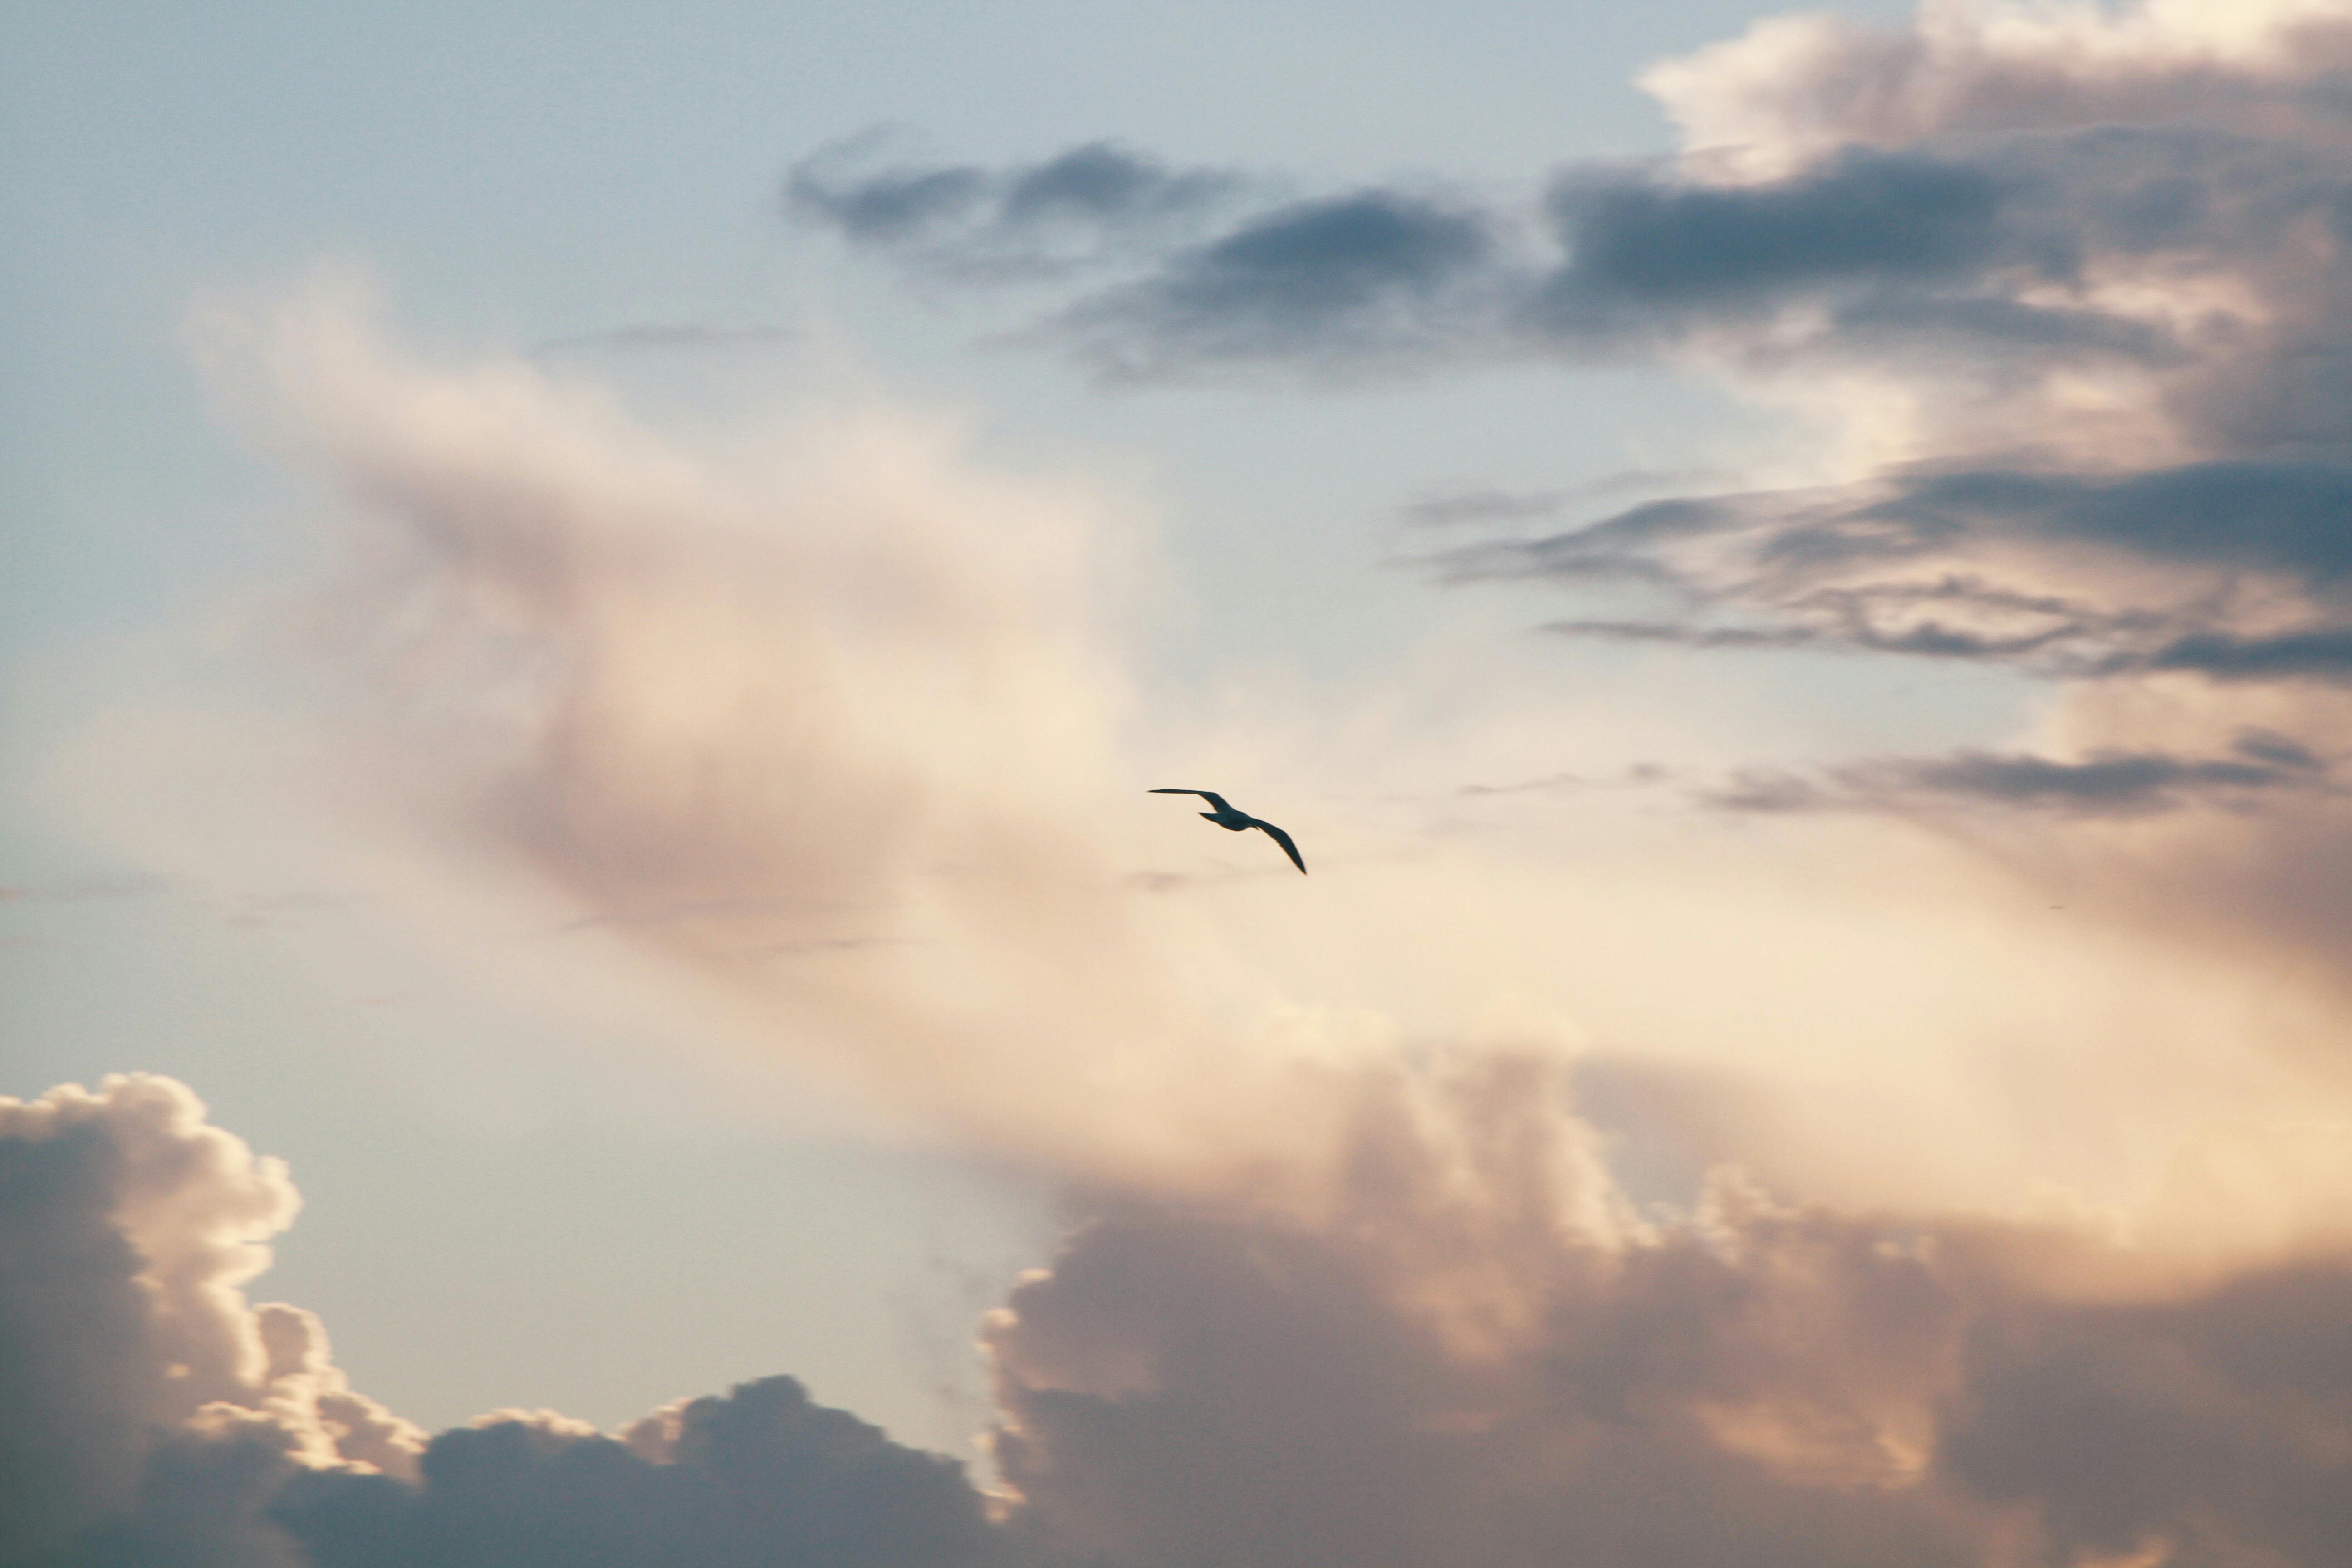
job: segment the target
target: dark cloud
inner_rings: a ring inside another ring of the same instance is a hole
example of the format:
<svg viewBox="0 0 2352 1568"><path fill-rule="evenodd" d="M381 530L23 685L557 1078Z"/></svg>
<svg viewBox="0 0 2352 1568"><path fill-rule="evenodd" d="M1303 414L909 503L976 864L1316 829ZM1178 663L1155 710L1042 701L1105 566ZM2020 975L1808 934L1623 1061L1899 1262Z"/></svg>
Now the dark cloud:
<svg viewBox="0 0 2352 1568"><path fill-rule="evenodd" d="M1452 342L1483 331L1481 290L1497 247L1485 217L1472 211L1409 194L1370 191L1283 207L1255 216L1212 244L1172 256L1156 276L1086 300L1060 315L1047 330L1104 374L1144 379L1274 360L1321 364L1447 352Z"/></svg>
<svg viewBox="0 0 2352 1568"><path fill-rule="evenodd" d="M1899 782L1920 791L2034 805L2056 805L2090 809L2126 809L2179 797L2183 794L2260 790L2308 783L2314 769L2307 761L2290 767L2253 758L2193 761L2147 752L2105 752L2082 762L2059 762L2030 755L1969 752L1905 765L1895 775Z"/></svg>
<svg viewBox="0 0 2352 1568"><path fill-rule="evenodd" d="M2035 755L1967 750L1938 757L1885 758L1845 764L1814 775L1749 770L1701 798L1724 809L1765 812L1811 810L1913 810L1960 805L1978 805L2088 816L2128 816L2201 805L2243 807L2266 794L2325 790L2330 784L2328 765L2296 741L2256 730L2242 735L2229 756L2193 759L2147 751L2102 750L2073 762Z"/></svg>
<svg viewBox="0 0 2352 1568"><path fill-rule="evenodd" d="M1985 1497L2038 1506L2063 1562L2147 1551L2151 1536L2168 1541L2181 1563L2244 1561L2252 1552L2294 1564L2325 1563L2352 1539L2352 1464L2326 1434L2342 1432L2352 1411L2352 1358L2345 1355L2345 1323L2352 1304L2352 1268L2336 1260L2267 1270L2177 1302L2100 1304L2009 1301L1982 1316L1965 1339L1963 1383L1943 1415L1942 1449L1951 1471ZM2283 1425L2276 1415L2290 1408L2299 1418Z"/></svg>
<svg viewBox="0 0 2352 1568"><path fill-rule="evenodd" d="M553 1421L499 1417L437 1436L423 1456L421 1484L412 1487L384 1477L328 1470L297 1474L276 1495L269 1512L301 1543L315 1568L434 1568L458 1563L493 1568L556 1563L587 1568L743 1568L757 1564L836 1564L843 1568L962 1568L1019 1560L985 1516L982 1499L952 1460L900 1447L846 1413L814 1405L795 1379L777 1376L737 1386L727 1396L697 1399L620 1440Z"/></svg>
<svg viewBox="0 0 2352 1568"><path fill-rule="evenodd" d="M1548 623L1540 629L1558 636L1633 643L1655 643L1703 649L1787 648L1806 647L1820 642L1821 633L1803 627L1695 626L1671 623L1622 620L1582 619Z"/></svg>
<svg viewBox="0 0 2352 1568"><path fill-rule="evenodd" d="M1575 485L1552 489L1517 492L1479 488L1433 493L1396 509L1401 521L1418 526L1448 526L1515 522L1558 516L1569 504L1643 491L1725 482L1732 478L1728 470L1707 467L1689 467L1671 469L1628 469Z"/></svg>
<svg viewBox="0 0 2352 1568"><path fill-rule="evenodd" d="M2194 464L2114 478L2002 468L1906 473L1851 490L1762 493L1648 502L1565 532L1465 545L1431 558L1447 579L1639 580L1667 585L1699 615L1648 620L1585 616L1551 625L1561 635L1716 648L1822 647L2015 664L2047 674L2080 678L2160 670L2191 670L2226 679L2342 679L2352 670L2352 467L2332 462L2231 461ZM2001 580L2022 561L2046 563L2037 578L2072 580L2072 595ZM2275 622L2283 606L2306 624L2252 636L2233 627L2252 612ZM1733 609L1774 617L1764 625L1724 626L1711 613Z"/></svg>
<svg viewBox="0 0 2352 1568"><path fill-rule="evenodd" d="M2241 636L2218 632L2189 633L2165 643L2138 661L2139 667L2154 670L2186 670L2224 680L2315 679L2340 684L2352 679L2352 626L2321 628L2268 636Z"/></svg>
<svg viewBox="0 0 2352 1568"><path fill-rule="evenodd" d="M889 171L839 184L827 181L810 163L797 166L787 183L788 200L794 207L829 219L855 242L892 245L916 238L941 221L968 212L981 202L990 183L985 173L972 166Z"/></svg>
<svg viewBox="0 0 2352 1568"><path fill-rule="evenodd" d="M85 1127L42 1138L0 1136L0 1517L21 1561L62 1545L77 1530L127 1502L137 1476L161 1367L137 1282L143 1260L110 1224L120 1155L100 1129Z"/></svg>
<svg viewBox="0 0 2352 1568"><path fill-rule="evenodd" d="M2352 571L2352 468L2337 462L2234 460L2194 464L2112 478L1991 470L1931 474L1903 484L1895 495L1847 514L1852 529L1816 537L1836 552L1888 553L1926 546L1948 546L1987 536L2113 547L2170 562L2281 574L2333 589ZM1780 542L1787 549L1807 541L1799 534Z"/></svg>
<svg viewBox="0 0 2352 1568"><path fill-rule="evenodd" d="M1858 419L1895 409L1919 426L1907 462L1838 489L1667 497L1584 524L1575 513L1601 491L1470 489L1403 506L1407 521L1502 529L1550 519L1579 525L1441 556L1444 575L1634 581L1673 589L1688 615L1572 616L1563 632L1722 649L1818 647L1998 662L2063 679L2192 671L2231 681L2341 679L2352 668L2352 154L2313 112L2328 61L2352 59L2352 26L2312 21L2272 66L2237 58L2200 74L2098 38L1962 41L1969 28L1840 34L1784 56L1757 55L1717 85L1727 108L1691 86L1731 68L1702 56L1653 82L1686 119L1751 116L1768 142L1662 162L1568 167L1530 204L1471 200L1390 185L1306 200L1255 197L1206 237L1136 230L1120 279L1079 280L1020 340L1059 347L1106 377L1142 380L1285 369L1319 379L1390 374L1476 359L1689 353L1747 374L1830 374L1853 384ZM1011 190L1073 185L1119 214L1165 174L1131 154L1073 154L1020 170L971 173L1009 211ZM841 222L904 249L917 230ZM1898 82L1933 82L1906 110Z"/></svg>
<svg viewBox="0 0 2352 1568"><path fill-rule="evenodd" d="M1003 195L1003 220L1016 227L1071 216L1099 222L1124 221L1139 216L1194 206L1223 192L1231 177L1202 171L1173 174L1157 163L1099 142L1076 147L1046 162L1015 170L1009 175Z"/></svg>
<svg viewBox="0 0 2352 1568"><path fill-rule="evenodd" d="M1532 300L1531 312L1546 331L1570 337L1593 330L1596 313L1619 305L1657 310L1738 309L1800 292L1861 280L1940 280L1985 265L2000 248L1998 219L2007 195L2000 180L1979 169L1925 157L1859 150L1793 179L1761 187L1704 187L1624 171L1580 171L1562 177L1547 202L1570 259Z"/></svg>
<svg viewBox="0 0 2352 1568"><path fill-rule="evenodd" d="M2342 680L2352 651L2352 434L2331 391L2352 359L2340 322L2352 276L2339 262L2352 169L2337 149L2196 125L2140 124L2010 132L1833 152L1784 177L1718 188L1579 177L1553 197L1570 259L1545 288L1539 320L1563 338L1673 341L1695 331L1736 359L1874 376L1895 398L1948 411L1947 451L1842 489L1684 497L1648 503L1540 537L1469 545L1435 558L1442 575L1545 577L1570 585L1620 579L1668 587L1685 614L1575 616L1553 628L1570 635L1727 649L1812 647L1997 662L2070 679L2182 670L2233 680ZM2051 398L2049 378L2124 375L2132 412L2089 418ZM2105 450L2186 448L2189 461L2118 463Z"/></svg>
<svg viewBox="0 0 2352 1568"><path fill-rule="evenodd" d="M296 1542L269 1515L268 1509L286 1482L305 1470L289 1456L284 1430L264 1417L208 1421L197 1427L155 1431L143 1457L129 1504L91 1527L51 1560L58 1568L313 1568Z"/></svg>
<svg viewBox="0 0 2352 1568"><path fill-rule="evenodd" d="M2087 285L2100 267L2125 260L2257 267L2306 225L2344 226L2352 179L2313 150L2204 127L2140 125L1976 135L1897 150L1853 146L1780 179L1725 185L1655 164L1586 164L1559 173L1534 213L1463 204L1394 186L1258 207L1205 243L1192 243L1169 216L1196 216L1246 188L1231 176L1173 174L1151 160L1098 144L1006 171L944 165L835 176L836 151L802 163L789 183L793 205L861 243L939 271L979 279L1039 269L1018 237L1056 219L1129 239L1120 256L1139 276L1069 299L1038 335L1113 372L1181 375L1245 363L1392 370L1470 357L1613 354L1708 331L1717 345L1775 361L1966 353L1970 376L2018 372L2019 361L2184 364L2198 354L2201 328L2104 302Z"/></svg>
<svg viewBox="0 0 2352 1568"><path fill-rule="evenodd" d="M2127 362L2183 366L2209 346L2195 318L2154 318L2101 298L2090 285L2101 269L2158 258L2182 270L2261 266L2306 222L2336 223L2347 202L2346 171L2305 148L2198 127L2100 127L1933 141L1898 151L1853 146L1779 180L1722 186L1646 171L1576 170L1557 181L1547 205L1568 258L1530 298L1526 321L1562 347L1716 331L1718 344L1775 362L1908 360L1924 352L1967 355L1964 374L2008 379L2025 363ZM1746 344L1725 331L1769 327Z"/></svg>
<svg viewBox="0 0 2352 1568"><path fill-rule="evenodd" d="M829 147L793 166L785 183L785 205L804 219L828 225L860 247L887 252L928 275L971 283L1049 279L1077 273L1181 240L1241 185L1236 176L1217 170L1177 170L1106 142L1079 145L1042 162L989 170L971 165L903 163L876 166L892 139L870 134Z"/></svg>

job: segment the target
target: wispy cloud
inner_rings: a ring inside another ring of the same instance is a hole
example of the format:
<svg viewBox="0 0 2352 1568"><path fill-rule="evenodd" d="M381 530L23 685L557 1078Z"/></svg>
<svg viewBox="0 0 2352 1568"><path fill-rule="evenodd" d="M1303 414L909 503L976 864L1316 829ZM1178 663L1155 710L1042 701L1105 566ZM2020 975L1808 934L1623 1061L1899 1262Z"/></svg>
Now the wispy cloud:
<svg viewBox="0 0 2352 1568"><path fill-rule="evenodd" d="M539 340L523 352L531 358L545 359L577 353L785 348L800 344L804 335L792 328L765 324L727 324L687 321L634 323Z"/></svg>
<svg viewBox="0 0 2352 1568"><path fill-rule="evenodd" d="M1838 765L1821 776L1753 770L1701 798L1717 806L1743 811L1846 810L1912 810L1980 805L2095 816L2135 816L2199 805L2247 808L2279 792L2307 793L2331 790L2330 767L2299 743L2284 736L2257 731L2242 735L2228 756L2190 758L2147 751L2100 750L2080 760L1967 750L1942 756L1876 759Z"/></svg>
<svg viewBox="0 0 2352 1568"><path fill-rule="evenodd" d="M1729 485L1737 479L1733 469L1702 466L1663 469L1628 469L1574 485L1547 490L1508 491L1481 488L1436 492L1397 508L1401 520L1418 526L1446 527L1474 524L1488 525L1554 518L1572 504L1647 490L1672 489L1704 484Z"/></svg>
<svg viewBox="0 0 2352 1568"><path fill-rule="evenodd" d="M95 900L125 900L153 897L169 890L170 883L163 878L144 871L87 876L53 882L0 886L0 901L73 903Z"/></svg>
<svg viewBox="0 0 2352 1568"><path fill-rule="evenodd" d="M1244 189L1238 175L1213 169L1174 169L1143 153L1105 141L1075 146L1043 161L995 170L929 161L907 155L904 137L885 128L828 146L794 164L784 184L786 211L835 227L855 245L889 254L925 275L971 285L1048 281L1083 275L1184 239Z"/></svg>

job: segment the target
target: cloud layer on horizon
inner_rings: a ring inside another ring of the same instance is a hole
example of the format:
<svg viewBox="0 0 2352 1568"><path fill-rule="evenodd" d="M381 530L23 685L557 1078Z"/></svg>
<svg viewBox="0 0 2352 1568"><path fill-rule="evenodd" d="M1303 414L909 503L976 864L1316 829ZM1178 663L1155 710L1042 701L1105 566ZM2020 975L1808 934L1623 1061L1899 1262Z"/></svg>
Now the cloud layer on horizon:
<svg viewBox="0 0 2352 1568"><path fill-rule="evenodd" d="M167 1079L132 1078L0 1106L0 1225L89 1266L0 1277L11 1376L0 1411L16 1495L0 1527L0 1562L34 1567L194 1561L226 1568L507 1568L544 1562L699 1568L815 1561L934 1568L1535 1563L1578 1552L1609 1562L1817 1565L2273 1562L2320 1568L2350 1528L2352 1226L2316 1208L2257 1258L2181 1245L2178 1232L2231 1227L2249 1163L2345 1163L2340 1128L2188 1152L2160 1198L2137 1216L2062 1211L2042 1219L1790 1205L1725 1170L1688 1211L1636 1213L1549 1063L1475 1055L1332 1079L1349 1121L1341 1163L1308 1205L1100 1192L1051 1267L1027 1277L983 1330L1000 1407L991 1443L1007 1489L987 1498L949 1459L908 1449L778 1375L667 1407L610 1436L550 1412L497 1411L431 1441L341 1388L306 1314L243 1302L257 1236L290 1218L291 1188ZM185 1364L187 1291L210 1292L202 1353L241 1363L226 1382ZM304 1325L304 1367L281 1370L270 1323Z"/></svg>

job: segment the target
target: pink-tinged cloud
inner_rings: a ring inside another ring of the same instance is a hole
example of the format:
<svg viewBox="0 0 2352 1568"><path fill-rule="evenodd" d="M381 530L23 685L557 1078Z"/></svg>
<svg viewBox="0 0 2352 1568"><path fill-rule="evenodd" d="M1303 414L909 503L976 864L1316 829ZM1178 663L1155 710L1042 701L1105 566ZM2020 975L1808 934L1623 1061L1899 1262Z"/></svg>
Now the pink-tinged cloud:
<svg viewBox="0 0 2352 1568"><path fill-rule="evenodd" d="M421 366L333 304L263 314L239 351L277 437L340 499L379 553L334 617L383 811L470 877L526 881L581 934L712 983L773 1032L944 1131L1059 1174L1093 1217L988 1321L1001 1497L774 1377L660 1410L610 1438L549 1411L501 1411L427 1447L339 1382L315 1321L241 1294L292 1188L153 1079L10 1108L5 1214L38 1268L6 1276L27 1529L158 1559L200 1540L224 1563L722 1564L785 1562L1664 1568L2336 1568L2352 1538L2352 1141L2344 1110L2346 627L2343 142L2326 96L2352 35L2332 9L2151 5L2105 12L1938 7L1903 30L1782 22L1652 76L1694 138L1677 167L1565 174L1542 204L1548 253L1428 193L1375 191L1259 210L1198 244L1123 229L1103 259L1140 271L1068 302L1045 333L1123 374L1552 353L1690 353L1817 408L1842 448L1814 486L1649 504L1580 528L1464 547L1454 573L1675 588L1691 619L1584 618L1560 630L1760 657L1796 646L2002 665L2068 683L2036 733L1997 747L1750 774L1714 804L1822 836L1748 858L1633 837L1563 871L1532 848L1360 873L1381 895L1275 916L1168 874L1150 911L1121 888L1118 637L1103 624L1097 503L1061 488L979 473L934 431L894 415L800 421L722 453L661 437L583 386L517 365ZM871 245L1004 228L1014 192L1017 174L824 184L814 205ZM1589 1007L1614 1051L1578 1063L1429 1044L1505 1033L1524 1012ZM1625 1174L1646 1155L1691 1167L1696 1198L1661 1203ZM2076 1149L2103 1190L2014 1196ZM1417 1005L1419 1035L1296 997ZM2052 885L2094 937L2021 930ZM1125 155L1092 166L1144 191L1165 174ZM1675 1032L1711 1037L1706 1062L1664 1060Z"/></svg>
<svg viewBox="0 0 2352 1568"><path fill-rule="evenodd" d="M241 1140L206 1123L201 1101L168 1078L110 1076L95 1093L67 1085L30 1101L0 1099L0 1222L8 1242L0 1252L0 1479L14 1545L34 1554L131 1505L156 1432L235 1433L294 1463L364 1466L412 1477L424 1434L351 1389L313 1316L284 1305L251 1306L242 1288L268 1264L268 1240L291 1223L299 1202L280 1161L257 1158Z"/></svg>
<svg viewBox="0 0 2352 1568"><path fill-rule="evenodd" d="M198 1405L152 1353L160 1296L140 1282L146 1256L204 1251L229 1212L286 1219L289 1190L165 1079L127 1079L16 1105L0 1140L0 1223L12 1241L0 1311L9 1348L0 1436L11 1455L0 1561L115 1563L201 1561L230 1568L518 1568L551 1560L626 1568L734 1568L804 1560L889 1568L1336 1564L1489 1568L1567 1560L1694 1567L2258 1563L2327 1568L2352 1522L2352 1234L2307 1229L2258 1261L2154 1247L2160 1217L2055 1212L2048 1219L1788 1205L1726 1170L1691 1211L1637 1213L1618 1190L1556 1067L1526 1058L1465 1057L1331 1082L1349 1118L1343 1163L1312 1202L1110 1196L983 1329L1001 1409L992 1445L1007 1489L986 1498L950 1459L908 1449L779 1375L665 1407L613 1436L549 1410L497 1410L430 1442L337 1387L307 1316L275 1307L247 1316L243 1379ZM115 1195L136 1187L155 1197L136 1235ZM2262 1152L2240 1146L2221 1164L2242 1181Z"/></svg>
<svg viewBox="0 0 2352 1568"><path fill-rule="evenodd" d="M512 896L582 952L626 947L751 1018L768 1044L954 1137L1057 1167L1181 1180L1310 1125L1314 1108L1266 1104L1287 1068L1244 1038L1268 1013L1247 956L1181 922L1142 911L1121 879L1136 824L1169 822L1120 752L1130 712L1126 633L1141 530L1081 482L987 471L962 453L952 427L891 409L798 411L725 437L690 438L637 421L599 388L514 362L432 366L387 342L364 307L331 292L207 325L213 365L293 463L324 481L327 524L360 564L320 608L303 647L349 688L343 711L318 726L345 760L331 792L394 827L399 872L460 903Z"/></svg>

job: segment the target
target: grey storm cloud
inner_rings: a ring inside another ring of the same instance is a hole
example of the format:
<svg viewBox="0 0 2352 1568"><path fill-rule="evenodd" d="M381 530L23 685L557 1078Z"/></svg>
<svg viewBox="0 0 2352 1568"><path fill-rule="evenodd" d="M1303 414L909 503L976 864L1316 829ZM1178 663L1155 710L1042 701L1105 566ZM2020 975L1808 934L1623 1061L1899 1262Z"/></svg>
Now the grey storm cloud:
<svg viewBox="0 0 2352 1568"><path fill-rule="evenodd" d="M1686 1210L1638 1212L1621 1192L1559 1063L1465 1054L1332 1075L1353 1131L1329 1175L1296 1193L1254 1181L1224 1194L1093 1194L1089 1219L983 1326L999 1410L990 1441L1006 1491L985 1498L951 1459L908 1448L778 1375L667 1407L611 1436L551 1413L495 1412L383 1465L359 1460L352 1409L330 1420L283 1378L268 1396L190 1402L155 1357L158 1260L215 1237L204 1204L123 1208L124 1173L146 1163L199 1173L165 1193L259 1169L163 1080L114 1080L100 1097L47 1096L73 1115L0 1135L9 1458L0 1562L34 1568L1455 1568L1570 1560L1720 1568L1979 1568L2151 1553L2150 1560L2331 1565L2352 1484L2352 1254L2320 1232L2283 1254L2182 1269L2095 1230L1979 1216L1787 1206L1733 1172L1717 1171ZM2229 1190L2260 1174L2234 1157ZM2249 756L2292 744L2254 736Z"/></svg>

